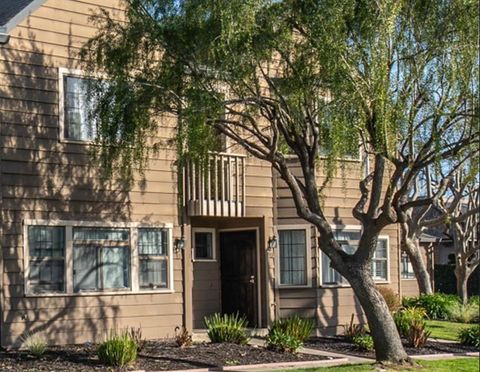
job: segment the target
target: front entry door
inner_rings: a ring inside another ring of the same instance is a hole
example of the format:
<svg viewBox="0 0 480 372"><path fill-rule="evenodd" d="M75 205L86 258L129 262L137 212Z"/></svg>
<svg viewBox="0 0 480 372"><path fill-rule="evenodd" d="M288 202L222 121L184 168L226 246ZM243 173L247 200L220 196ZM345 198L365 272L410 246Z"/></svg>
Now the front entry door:
<svg viewBox="0 0 480 372"><path fill-rule="evenodd" d="M222 312L227 314L238 313L247 317L249 327L257 327L257 283L256 260L256 231L234 231L230 232L220 232L221 271Z"/></svg>

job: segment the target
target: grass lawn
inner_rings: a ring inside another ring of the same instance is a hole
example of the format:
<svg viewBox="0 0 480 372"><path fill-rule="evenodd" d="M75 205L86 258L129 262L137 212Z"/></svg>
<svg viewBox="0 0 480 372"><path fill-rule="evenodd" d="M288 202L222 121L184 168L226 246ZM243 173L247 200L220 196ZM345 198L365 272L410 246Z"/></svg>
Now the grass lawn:
<svg viewBox="0 0 480 372"><path fill-rule="evenodd" d="M427 328L431 333L430 338L436 338L448 340L458 341L458 332L461 330L472 326L472 324L466 324L446 321L432 320L427 320Z"/></svg>
<svg viewBox="0 0 480 372"><path fill-rule="evenodd" d="M472 357L470 358L461 358L441 360L431 361L422 360L417 362L422 367L418 367L395 369L387 369L381 371L411 371L434 372L478 372L480 369L480 362L478 358ZM354 365L311 369L299 369L298 372L322 372L326 371L337 372L362 372L379 371L372 364L358 364Z"/></svg>

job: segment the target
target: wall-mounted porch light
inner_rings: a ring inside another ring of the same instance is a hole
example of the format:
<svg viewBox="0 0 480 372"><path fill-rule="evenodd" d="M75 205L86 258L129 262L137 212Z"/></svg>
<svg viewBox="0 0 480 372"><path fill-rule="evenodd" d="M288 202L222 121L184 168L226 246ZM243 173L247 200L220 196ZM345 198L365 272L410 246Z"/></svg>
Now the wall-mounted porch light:
<svg viewBox="0 0 480 372"><path fill-rule="evenodd" d="M184 250L185 246L185 239L182 235L182 237L178 238L175 239L174 244L175 251L177 252L181 250Z"/></svg>
<svg viewBox="0 0 480 372"><path fill-rule="evenodd" d="M268 243L268 248L266 248L270 251L272 251L276 248L277 248L278 243L277 238L274 234L273 236L269 238Z"/></svg>

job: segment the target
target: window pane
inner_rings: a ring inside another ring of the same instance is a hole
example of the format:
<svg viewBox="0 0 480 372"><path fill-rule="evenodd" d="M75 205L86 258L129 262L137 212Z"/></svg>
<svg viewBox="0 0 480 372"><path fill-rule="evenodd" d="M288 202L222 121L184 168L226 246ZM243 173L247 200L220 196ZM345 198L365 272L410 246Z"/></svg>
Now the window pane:
<svg viewBox="0 0 480 372"><path fill-rule="evenodd" d="M96 135L96 125L95 121L89 118L89 112L90 104L87 97L88 79L68 76L64 77L65 97L64 107L65 109L65 132L64 134L66 138L81 140L93 140Z"/></svg>
<svg viewBox="0 0 480 372"><path fill-rule="evenodd" d="M59 260L37 261L30 261L30 278L29 276L31 290L35 293L54 292L64 292L64 260Z"/></svg>
<svg viewBox="0 0 480 372"><path fill-rule="evenodd" d="M404 279L411 279L415 278L415 276L412 265L409 258L406 254L402 254L402 267L401 278Z"/></svg>
<svg viewBox="0 0 480 372"><path fill-rule="evenodd" d="M280 276L280 283L290 285L303 285L307 284L306 275L306 234L305 230L281 230L279 231Z"/></svg>
<svg viewBox="0 0 480 372"><path fill-rule="evenodd" d="M102 262L103 284L103 289L109 289L128 288L129 270L128 249L124 247L102 247Z"/></svg>
<svg viewBox="0 0 480 372"><path fill-rule="evenodd" d="M99 267L98 262L98 247L93 245L74 245L73 252L74 287L74 292L85 291L94 291L99 289L98 270Z"/></svg>
<svg viewBox="0 0 480 372"><path fill-rule="evenodd" d="M376 279L387 280L387 261L385 260L374 260L372 263L372 273L374 278Z"/></svg>
<svg viewBox="0 0 480 372"><path fill-rule="evenodd" d="M138 235L139 254L144 255L160 255L164 256L167 255L167 242L168 240L167 231L162 229L138 229Z"/></svg>
<svg viewBox="0 0 480 372"><path fill-rule="evenodd" d="M28 241L30 256L35 257L64 257L64 248L65 244L64 231L64 227L31 226L28 227Z"/></svg>
<svg viewBox="0 0 480 372"><path fill-rule="evenodd" d="M195 246L194 250L195 254L195 259L213 259L213 234L210 232L194 232L195 242Z"/></svg>
<svg viewBox="0 0 480 372"><path fill-rule="evenodd" d="M377 246L373 257L376 258L387 258L387 248L388 244L387 243L387 239L380 238L377 242Z"/></svg>
<svg viewBox="0 0 480 372"><path fill-rule="evenodd" d="M73 228L73 240L97 240L119 241L129 242L129 229L116 229L94 228Z"/></svg>
<svg viewBox="0 0 480 372"><path fill-rule="evenodd" d="M149 288L153 289L158 288L167 288L167 260L147 260L140 260L140 279L139 283L141 288Z"/></svg>

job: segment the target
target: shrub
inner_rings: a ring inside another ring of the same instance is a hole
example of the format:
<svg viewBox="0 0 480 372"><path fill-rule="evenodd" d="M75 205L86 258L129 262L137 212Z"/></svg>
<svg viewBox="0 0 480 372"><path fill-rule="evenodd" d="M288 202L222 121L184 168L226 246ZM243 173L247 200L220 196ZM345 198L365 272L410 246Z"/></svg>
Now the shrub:
<svg viewBox="0 0 480 372"><path fill-rule="evenodd" d="M365 335L361 336L355 336L352 341L360 350L365 351L373 351L374 349L374 345L373 338L369 335Z"/></svg>
<svg viewBox="0 0 480 372"><path fill-rule="evenodd" d="M116 367L122 367L127 365L136 360L138 345L127 330L119 334L115 332L111 332L107 339L97 347L97 354L100 361L105 364Z"/></svg>
<svg viewBox="0 0 480 372"><path fill-rule="evenodd" d="M471 327L467 328L461 330L458 335L460 343L464 345L468 345L477 347L478 349L480 346L480 324L478 324Z"/></svg>
<svg viewBox="0 0 480 372"><path fill-rule="evenodd" d="M416 298L407 298L403 300L403 306L408 307L412 307L412 306L425 308L427 315L430 319L445 320L449 320L449 307L458 302L458 296L452 295L448 295L440 293L429 295L421 295Z"/></svg>
<svg viewBox="0 0 480 372"><path fill-rule="evenodd" d="M421 348L426 344L427 340L430 335L430 331L426 331L426 323L422 318L421 320L415 319L412 323L408 332L407 338L409 345L415 348Z"/></svg>
<svg viewBox="0 0 480 372"><path fill-rule="evenodd" d="M181 328L177 326L175 329L175 342L178 347L187 347L192 345L192 336L185 327L181 327Z"/></svg>
<svg viewBox="0 0 480 372"><path fill-rule="evenodd" d="M479 316L480 308L478 303L470 302L466 305L462 304L458 302L457 303L451 304L448 309L449 313L449 320L456 321L462 323L474 323L479 321Z"/></svg>
<svg viewBox="0 0 480 372"><path fill-rule="evenodd" d="M246 334L246 327L248 323L245 317L240 317L239 313L233 314L227 314L221 315L216 313L209 317L205 317L204 321L207 328L207 334L211 342L216 343L222 343L224 342L240 344L248 344L249 338Z"/></svg>
<svg viewBox="0 0 480 372"><path fill-rule="evenodd" d="M388 287L382 286L377 288L380 293L383 297L391 313L392 313L398 310L401 306L399 295L390 288Z"/></svg>
<svg viewBox="0 0 480 372"><path fill-rule="evenodd" d="M47 344L46 340L42 337L40 333L27 333L22 339L23 345L29 352L29 353L38 358L42 356L46 352L47 348Z"/></svg>
<svg viewBox="0 0 480 372"><path fill-rule="evenodd" d="M281 352L287 352L296 353L298 349L303 345L302 341L290 334L283 329L279 328L270 328L266 340L267 348Z"/></svg>
<svg viewBox="0 0 480 372"><path fill-rule="evenodd" d="M146 340L142 337L142 333L141 328L137 328L131 327L130 331L130 335L131 337L135 342L137 346L137 352L141 352L144 348L146 343Z"/></svg>
<svg viewBox="0 0 480 372"><path fill-rule="evenodd" d="M471 304L475 304L480 306L480 296L476 295L477 296L472 296L468 299L468 303Z"/></svg>
<svg viewBox="0 0 480 372"><path fill-rule="evenodd" d="M409 332L412 326L415 322L423 321L426 316L426 312L423 308L417 307L410 307L408 308L404 308L398 311L394 315L394 320L397 328L400 335L404 337L408 337Z"/></svg>
<svg viewBox="0 0 480 372"><path fill-rule="evenodd" d="M354 337L365 335L366 331L363 325L354 323L354 314L352 314L350 323L343 326L344 328L344 336L348 341L352 341Z"/></svg>

